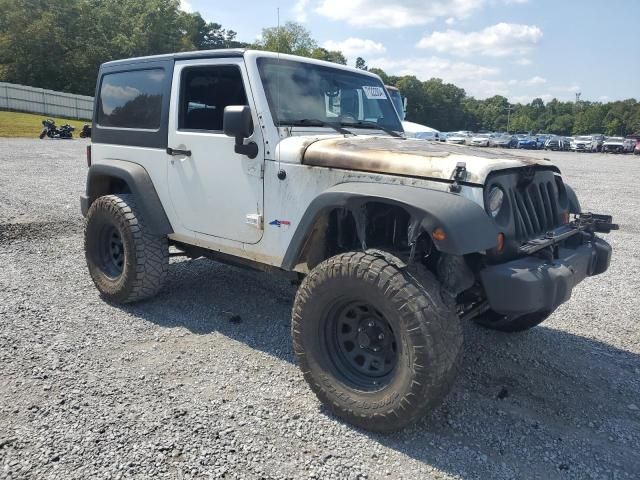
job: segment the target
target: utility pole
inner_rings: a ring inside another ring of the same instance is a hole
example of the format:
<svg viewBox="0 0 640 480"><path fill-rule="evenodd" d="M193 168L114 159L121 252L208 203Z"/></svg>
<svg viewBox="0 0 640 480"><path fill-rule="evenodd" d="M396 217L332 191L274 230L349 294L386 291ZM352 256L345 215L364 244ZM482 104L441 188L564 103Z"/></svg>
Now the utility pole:
<svg viewBox="0 0 640 480"><path fill-rule="evenodd" d="M510 128L510 113L512 109L512 106L508 103L506 110L508 115L507 124L507 133L509 133Z"/></svg>

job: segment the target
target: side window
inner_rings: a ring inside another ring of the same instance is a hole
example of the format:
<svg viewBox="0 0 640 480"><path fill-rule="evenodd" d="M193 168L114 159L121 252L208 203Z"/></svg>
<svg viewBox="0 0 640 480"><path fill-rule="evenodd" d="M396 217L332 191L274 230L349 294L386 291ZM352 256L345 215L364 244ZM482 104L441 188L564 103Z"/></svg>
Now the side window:
<svg viewBox="0 0 640 480"><path fill-rule="evenodd" d="M155 130L160 127L162 106L162 99L165 76L165 72L162 68L122 72L103 75L100 92L98 117L97 121L99 126L126 128L131 128Z"/></svg>
<svg viewBox="0 0 640 480"><path fill-rule="evenodd" d="M225 65L221 66L193 67L184 69L181 76L181 88L178 129L185 130L223 131L223 115L225 107L231 105L246 105L247 101L240 69L236 66Z"/></svg>

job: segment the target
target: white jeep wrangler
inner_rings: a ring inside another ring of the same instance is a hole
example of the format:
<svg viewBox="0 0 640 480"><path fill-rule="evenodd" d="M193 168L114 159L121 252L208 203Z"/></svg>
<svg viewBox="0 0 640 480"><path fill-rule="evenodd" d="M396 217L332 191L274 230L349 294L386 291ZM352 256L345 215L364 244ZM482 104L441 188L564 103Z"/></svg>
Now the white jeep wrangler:
<svg viewBox="0 0 640 480"><path fill-rule="evenodd" d="M611 247L594 234L616 228L609 216L581 214L578 200L552 163L498 152L404 138L401 123L381 80L374 74L331 63L258 51L219 50L183 53L109 62L101 66L98 76L86 192L80 202L86 219L85 250L90 275L105 300L124 303L150 298L162 288L168 270L170 245L193 258L202 256L239 266L281 271L301 282L292 311L293 348L305 378L322 402L345 420L370 430L387 431L403 427L432 410L445 396L456 374L462 348L461 320L471 319L493 329L519 331L540 323L568 298L577 282L608 269Z"/></svg>

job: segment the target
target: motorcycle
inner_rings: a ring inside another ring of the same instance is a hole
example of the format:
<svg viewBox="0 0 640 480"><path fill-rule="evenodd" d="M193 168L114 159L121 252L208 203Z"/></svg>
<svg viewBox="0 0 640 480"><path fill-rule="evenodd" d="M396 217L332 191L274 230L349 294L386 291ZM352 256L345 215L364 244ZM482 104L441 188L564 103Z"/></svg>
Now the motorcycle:
<svg viewBox="0 0 640 480"><path fill-rule="evenodd" d="M46 136L50 138L68 139L72 139L72 133L75 129L74 127L68 124L64 124L59 128L55 125L55 121L51 119L46 119L42 121L43 129L40 134L38 138L42 139Z"/></svg>
<svg viewBox="0 0 640 480"><path fill-rule="evenodd" d="M89 138L91 137L91 133L92 127L88 124L84 124L83 128L82 129L79 134L80 138Z"/></svg>

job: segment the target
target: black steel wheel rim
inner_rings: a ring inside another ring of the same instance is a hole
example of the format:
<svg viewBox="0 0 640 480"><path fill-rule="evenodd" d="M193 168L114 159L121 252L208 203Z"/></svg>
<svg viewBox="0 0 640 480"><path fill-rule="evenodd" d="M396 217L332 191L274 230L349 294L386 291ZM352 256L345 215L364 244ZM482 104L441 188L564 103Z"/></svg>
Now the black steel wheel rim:
<svg viewBox="0 0 640 480"><path fill-rule="evenodd" d="M341 381L354 388L370 391L380 389L389 384L398 361L398 343L393 328L383 313L368 301L343 301L330 310L325 326L326 328L324 341L326 352L329 356Z"/></svg>
<svg viewBox="0 0 640 480"><path fill-rule="evenodd" d="M118 278L122 273L124 268L125 252L121 234L117 228L113 225L105 225L102 230L100 236L99 255L100 265L103 272L110 278Z"/></svg>

